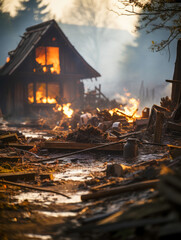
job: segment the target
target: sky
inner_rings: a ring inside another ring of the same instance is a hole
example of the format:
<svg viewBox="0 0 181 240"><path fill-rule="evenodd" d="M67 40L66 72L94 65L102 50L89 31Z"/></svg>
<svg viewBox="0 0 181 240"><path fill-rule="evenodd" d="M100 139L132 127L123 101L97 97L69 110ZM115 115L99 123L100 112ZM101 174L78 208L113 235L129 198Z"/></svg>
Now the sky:
<svg viewBox="0 0 181 240"><path fill-rule="evenodd" d="M142 34L135 31L135 26L138 21L138 17L119 16L113 11L119 11L117 7L122 7L118 4L118 0L82 0L83 7L86 11L82 12L82 8L78 4L81 0L42 0L40 6L48 5L46 12L48 9L48 14L44 20L48 20L53 18L59 22L62 22L60 26L68 38L75 47L87 61L91 65L103 76L96 82L84 81L86 89L102 84L103 93L110 98L124 95L126 89L138 98L140 85L144 81L145 88L156 89L158 93L158 100L162 95L170 95L170 85L165 85L165 79L172 79L175 57L175 48L173 51L172 58L168 62L168 56L164 53L152 53L149 49L151 42L157 38L162 38L162 33L150 35ZM3 10L10 13L12 17L16 15L18 9L21 9L21 0L4 0ZM90 46L94 44L93 37L97 38L96 43L100 49ZM99 60L95 61L96 53Z"/></svg>

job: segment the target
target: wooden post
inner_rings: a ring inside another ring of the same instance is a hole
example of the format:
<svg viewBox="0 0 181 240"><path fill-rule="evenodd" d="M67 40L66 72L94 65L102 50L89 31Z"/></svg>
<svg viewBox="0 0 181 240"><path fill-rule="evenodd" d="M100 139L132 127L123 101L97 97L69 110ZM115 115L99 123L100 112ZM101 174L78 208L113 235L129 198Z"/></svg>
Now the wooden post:
<svg viewBox="0 0 181 240"><path fill-rule="evenodd" d="M156 122L154 132L154 143L161 143L162 132L163 124L163 118L164 116L162 112L156 110Z"/></svg>

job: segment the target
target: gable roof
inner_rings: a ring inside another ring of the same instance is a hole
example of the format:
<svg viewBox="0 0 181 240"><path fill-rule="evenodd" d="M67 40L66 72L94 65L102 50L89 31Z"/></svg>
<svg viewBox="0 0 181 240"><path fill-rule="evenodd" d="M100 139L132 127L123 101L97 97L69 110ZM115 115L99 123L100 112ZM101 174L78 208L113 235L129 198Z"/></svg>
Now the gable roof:
<svg viewBox="0 0 181 240"><path fill-rule="evenodd" d="M73 46L55 21L56 20L49 20L51 21L43 22L43 23L32 26L26 29L26 31L23 36L16 49L10 52L9 53L10 57L10 61L5 64L0 70L0 75L10 75L14 73L15 71L28 56L35 47L38 42L39 42L49 29L54 25L59 32L59 33L73 53L78 57L80 61L83 65L86 70L86 73L84 79L89 78L94 78L102 76L93 68L89 65Z"/></svg>

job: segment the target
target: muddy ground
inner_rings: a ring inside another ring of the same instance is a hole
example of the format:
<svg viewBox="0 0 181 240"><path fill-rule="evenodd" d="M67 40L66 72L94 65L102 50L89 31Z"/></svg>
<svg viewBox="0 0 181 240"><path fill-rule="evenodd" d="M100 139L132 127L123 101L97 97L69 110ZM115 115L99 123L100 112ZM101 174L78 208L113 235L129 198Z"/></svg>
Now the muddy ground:
<svg viewBox="0 0 181 240"><path fill-rule="evenodd" d="M164 139L165 146L145 145L139 144L139 155L130 161L126 161L123 157L122 152L93 151L62 158L60 162L33 163L34 157L31 153L19 151L13 147L1 146L0 154L7 153L13 153L21 157L24 161L13 164L6 162L1 163L1 173L26 172L36 172L36 176L34 180L18 180L15 182L45 188L44 192L24 188L10 185L5 183L0 183L0 235L2 240L19 240L42 239L46 240L57 239L98 239L102 238L107 239L164 239L176 234L181 234L178 226L180 223L180 216L181 196L179 192L172 191L167 194L170 189L165 188L165 180L158 180L163 184L156 187L150 187L138 190L132 190L122 193L85 201L81 201L81 195L84 195L131 184L160 179L163 176L178 174L180 167L179 158L179 154L175 157L171 156L168 144L180 146L181 142L181 137L177 135L173 135L167 134ZM106 171L108 165L121 164L122 172L119 177L108 175ZM69 151L49 151L40 149L36 154L43 157L49 157L67 153ZM68 196L70 198L57 194L46 192L46 189L51 189ZM176 194L177 202L169 198L171 193ZM41 179L40 175L46 172L47 178ZM180 188L181 179L178 176L179 182L176 189ZM139 138L145 138L145 132ZM31 140L36 137L40 135L31 136ZM48 135L43 134L45 138Z"/></svg>

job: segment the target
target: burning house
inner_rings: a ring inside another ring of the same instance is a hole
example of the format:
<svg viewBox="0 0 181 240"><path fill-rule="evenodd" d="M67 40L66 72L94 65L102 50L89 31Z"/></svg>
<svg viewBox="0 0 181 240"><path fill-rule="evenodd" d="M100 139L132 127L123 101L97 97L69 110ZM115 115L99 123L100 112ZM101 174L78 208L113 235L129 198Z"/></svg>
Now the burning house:
<svg viewBox="0 0 181 240"><path fill-rule="evenodd" d="M84 95L84 86L82 80L96 78L100 76L100 74L88 64L73 46L54 20L51 20L34 26L28 27L16 49L10 52L6 63L0 70L0 109L5 116L13 116L17 117L30 116L41 111L51 110L56 104L70 103L74 106L79 106L80 108Z"/></svg>

